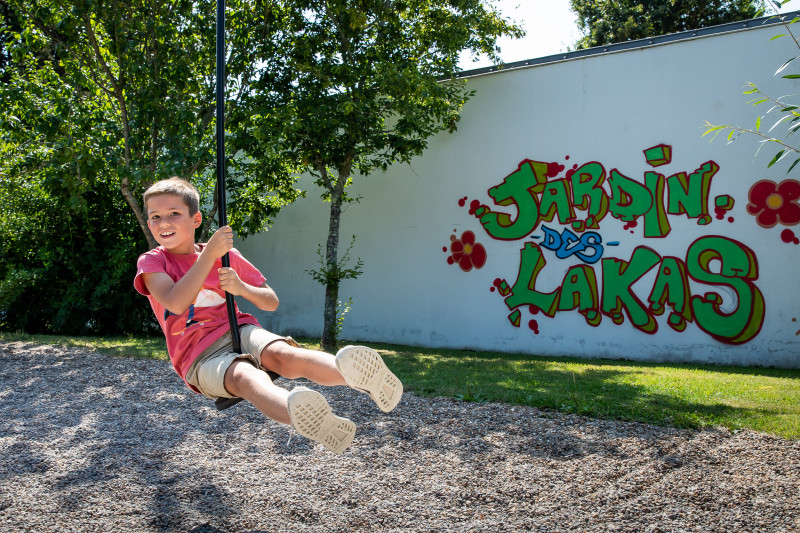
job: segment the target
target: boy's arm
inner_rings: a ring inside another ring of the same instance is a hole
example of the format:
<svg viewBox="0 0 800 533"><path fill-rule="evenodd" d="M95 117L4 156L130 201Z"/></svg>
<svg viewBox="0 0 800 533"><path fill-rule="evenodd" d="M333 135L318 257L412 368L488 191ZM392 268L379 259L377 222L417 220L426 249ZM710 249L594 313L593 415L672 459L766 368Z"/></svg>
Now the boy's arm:
<svg viewBox="0 0 800 533"><path fill-rule="evenodd" d="M226 226L217 230L208 242L195 263L186 273L183 277L176 282L164 272L143 273L142 277L148 291L161 305L174 314L182 314L192 305L201 289L217 258L221 257L233 247L233 234L230 227Z"/></svg>
<svg viewBox="0 0 800 533"><path fill-rule="evenodd" d="M254 286L241 280L236 272L233 268L225 267L219 269L220 288L236 296L241 296L248 300L258 308L265 311L275 311L279 305L279 301L277 296L273 289L264 282L261 286Z"/></svg>

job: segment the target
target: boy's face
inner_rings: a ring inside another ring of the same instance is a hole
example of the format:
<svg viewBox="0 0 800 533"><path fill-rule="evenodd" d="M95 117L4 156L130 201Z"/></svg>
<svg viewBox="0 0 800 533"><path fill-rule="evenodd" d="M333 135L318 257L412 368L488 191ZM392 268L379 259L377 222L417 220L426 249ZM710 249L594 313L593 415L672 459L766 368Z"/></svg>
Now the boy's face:
<svg viewBox="0 0 800 533"><path fill-rule="evenodd" d="M189 254L195 252L195 246L194 233L196 228L200 226L202 215L198 212L193 215L189 215L189 208L180 196L171 194L161 194L148 199L147 209L148 225L156 241L170 252L180 254Z"/></svg>

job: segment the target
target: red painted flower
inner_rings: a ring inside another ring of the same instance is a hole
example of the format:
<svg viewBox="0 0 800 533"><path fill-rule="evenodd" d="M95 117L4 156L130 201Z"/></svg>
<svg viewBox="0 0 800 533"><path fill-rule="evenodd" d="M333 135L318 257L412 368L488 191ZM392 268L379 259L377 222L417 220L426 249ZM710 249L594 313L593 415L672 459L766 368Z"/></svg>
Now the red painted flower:
<svg viewBox="0 0 800 533"><path fill-rule="evenodd" d="M800 223L800 206L797 201L800 196L800 182L792 179L783 181L779 184L769 180L762 180L754 184L749 191L749 202L747 206L748 213L754 215L759 225L766 228L774 227L778 223L788 226Z"/></svg>
<svg viewBox="0 0 800 533"><path fill-rule="evenodd" d="M459 240L455 236L451 236L451 245L450 249L452 254L450 263L457 263L462 270L466 272L470 271L473 267L479 269L483 267L486 261L487 257L486 251L483 245L475 242L475 234L471 231L465 231Z"/></svg>

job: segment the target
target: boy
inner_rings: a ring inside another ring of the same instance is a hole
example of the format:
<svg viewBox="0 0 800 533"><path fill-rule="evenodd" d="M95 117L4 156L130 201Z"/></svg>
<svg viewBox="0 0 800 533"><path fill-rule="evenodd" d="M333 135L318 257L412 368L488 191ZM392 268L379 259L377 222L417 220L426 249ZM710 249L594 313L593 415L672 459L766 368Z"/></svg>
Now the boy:
<svg viewBox="0 0 800 533"><path fill-rule="evenodd" d="M367 393L384 412L391 411L398 403L403 391L401 382L386 366L378 354L370 348L347 346L335 355L301 348L290 337L282 337L261 328L254 316L237 311L243 355L233 352L224 291L245 298L261 310L274 311L278 306L278 297L260 272L233 248L233 231L227 226L218 229L206 244L195 244L194 235L202 220L197 189L180 177L155 182L144 194L144 204L150 230L160 246L139 256L134 283L136 290L148 298L165 335L170 358L175 369L191 389L211 398L240 397L247 400L268 417L278 422L292 425L301 435L321 443L335 453L340 453L352 443L356 428L352 421L334 415L326 399L320 393L299 386L290 392L273 384L267 370L289 379L305 378L324 386L347 385ZM221 257L229 252L230 268L221 267Z"/></svg>

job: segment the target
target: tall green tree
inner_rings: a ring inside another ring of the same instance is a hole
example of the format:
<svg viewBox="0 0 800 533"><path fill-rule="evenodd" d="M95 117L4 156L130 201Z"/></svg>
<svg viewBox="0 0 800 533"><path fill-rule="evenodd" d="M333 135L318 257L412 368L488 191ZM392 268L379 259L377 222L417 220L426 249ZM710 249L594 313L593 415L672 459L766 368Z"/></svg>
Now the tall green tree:
<svg viewBox="0 0 800 533"><path fill-rule="evenodd" d="M570 0L571 10L578 15L578 25L584 36L575 45L580 49L684 31L748 19L755 17L764 6L764 0L711 0L700 2L688 0Z"/></svg>
<svg viewBox="0 0 800 533"><path fill-rule="evenodd" d="M337 306L340 280L357 275L359 266L348 269L339 258L339 239L342 205L351 200L346 189L356 177L386 170L392 163L407 162L424 151L432 134L455 131L461 109L471 95L457 78L459 53L468 50L497 59L496 39L502 35L521 36L523 32L502 16L494 7L481 0L256 0L251 13L239 13L253 24L249 42L236 45L231 63L252 66L242 77L245 91L240 109L231 111L231 120L250 124L247 136L236 138L237 145L257 158L276 153L301 164L301 168L314 176L331 208L323 268L315 277L326 282L322 344L327 350L336 346Z"/></svg>
<svg viewBox="0 0 800 533"><path fill-rule="evenodd" d="M33 302L59 301L57 291L68 291L66 284L84 283L87 276L73 278L57 265L83 263L92 256L98 272L118 271L120 267L105 262L114 260L133 265L138 254L155 245L139 200L144 189L153 181L176 174L193 181L204 194L205 233L209 231L216 209L214 189L215 49L214 0L0 0L0 109L0 179L3 183L4 212L2 219L0 282L6 288L0 318ZM230 223L243 236L262 230L279 208L297 196L285 166L274 158L261 164L248 157L231 157L228 180ZM30 215L27 204L40 204L47 213L65 216L52 218L35 239L18 239L14 226ZM60 247L60 231L67 231L70 237L81 234L87 239L72 239L70 247ZM232 84L228 96L232 101L237 97L236 84ZM109 296L115 292L108 283L99 283ZM100 229L94 225L100 220L116 222ZM32 298L30 290L42 290L43 297ZM122 242L129 244L125 251L115 251ZM45 280L57 280L56 287L47 287ZM131 292L130 278L123 285ZM57 257L47 252L61 249ZM234 25L231 34L241 30Z"/></svg>
<svg viewBox="0 0 800 533"><path fill-rule="evenodd" d="M213 188L215 97L215 0L2 0L0 4L20 28L5 28L6 48L13 61L2 73L11 79L1 93L10 115L3 150L3 173L47 173L55 160L72 162L72 170L59 179L79 182L91 175L105 174L117 178L120 190L150 246L155 245L138 201L144 189L155 180L174 175L194 180L205 194L209 224L216 210ZM287 176L287 167L273 159L254 166L252 159L235 157L230 160L230 204L242 203L241 215L232 222L240 234L247 235L263 229L280 207L298 196ZM51 109L58 112L52 114L85 129L83 136L73 136L60 129L49 128L40 118L42 111ZM35 162L31 157L26 142L33 142L40 150ZM234 83L229 89L228 98L234 102L239 93ZM239 0L229 2L231 10L241 9ZM229 75L235 79L240 75L234 70ZM231 34L242 30L234 25Z"/></svg>

